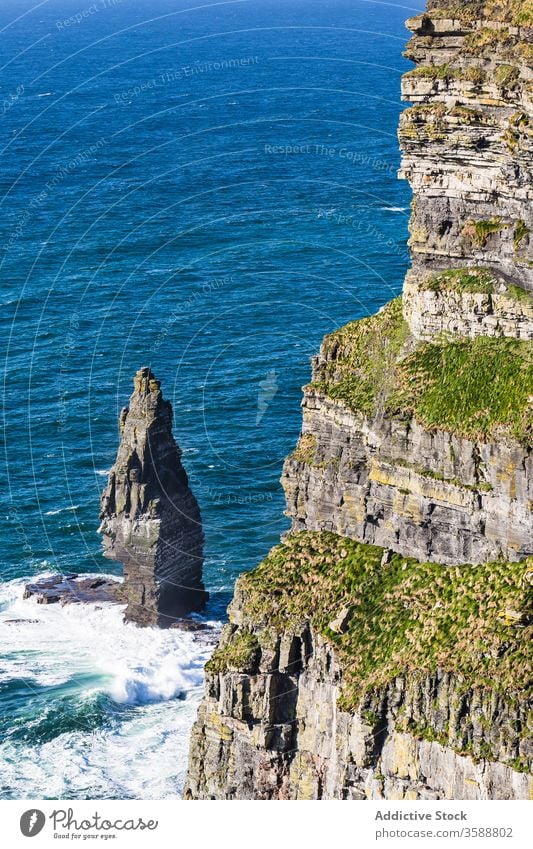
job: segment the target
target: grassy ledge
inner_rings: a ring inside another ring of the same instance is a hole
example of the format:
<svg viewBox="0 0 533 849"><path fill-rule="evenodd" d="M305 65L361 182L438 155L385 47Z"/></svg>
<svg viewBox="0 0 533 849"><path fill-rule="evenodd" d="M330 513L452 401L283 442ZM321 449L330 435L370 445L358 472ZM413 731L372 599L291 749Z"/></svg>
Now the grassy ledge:
<svg viewBox="0 0 533 849"><path fill-rule="evenodd" d="M481 19L506 23L516 26L533 26L533 0L482 0L466 3L459 3L454 0L442 0L431 4L435 8L431 8L430 17L435 19L442 18L450 18L459 20L466 23L475 23Z"/></svg>
<svg viewBox="0 0 533 849"><path fill-rule="evenodd" d="M359 543L332 533L300 532L274 548L259 567L239 579L244 601L243 613L247 622L266 624L282 633L310 621L315 629L334 644L343 672L342 708L355 710L365 692L385 685L398 676L410 671L433 673L438 667L455 673L463 679L465 688L483 686L513 694L523 690L531 679L532 661L529 647L533 631L531 611L531 580L533 576L533 558L520 563L497 562L478 566L465 565L456 567L421 562L395 554L382 566L383 548ZM335 632L330 626L342 610L348 611L343 634Z"/></svg>
<svg viewBox="0 0 533 849"><path fill-rule="evenodd" d="M213 654L206 665L206 671L216 674L231 671L236 671L244 673L252 672L255 666L259 653L260 648L258 638L250 631L244 630L235 635L229 644L223 647L218 647Z"/></svg>
<svg viewBox="0 0 533 849"><path fill-rule="evenodd" d="M342 400L353 410L371 416L383 408L384 401L397 383L396 369L403 347L409 337L409 328L403 317L401 296L393 300L374 315L348 324L324 339L321 352L326 361L317 371L313 386L334 399Z"/></svg>
<svg viewBox="0 0 533 849"><path fill-rule="evenodd" d="M486 75L482 68L474 67L467 67L455 68L449 64L443 65L422 65L404 74L403 79L406 80L419 78L430 79L435 81L440 80L447 82L455 80L460 81L469 82L475 85L481 85L486 79Z"/></svg>
<svg viewBox="0 0 533 849"><path fill-rule="evenodd" d="M531 294L520 287L496 277L490 269L469 267L438 272L420 280L419 285L420 289L438 292L444 292L448 291L467 294L484 294L488 295L501 294L513 300L523 303L529 304L533 303L533 298Z"/></svg>
<svg viewBox="0 0 533 849"><path fill-rule="evenodd" d="M391 417L414 418L428 428L446 430L466 438L488 441L508 435L523 443L529 441L533 434L530 399L533 394L533 367L531 343L512 339L479 337L475 339L462 338L420 344L413 350L406 344L410 333L401 313L401 299L396 299L375 315L347 325L325 339L322 348L323 363L317 370L312 388L366 416L387 415Z"/></svg>

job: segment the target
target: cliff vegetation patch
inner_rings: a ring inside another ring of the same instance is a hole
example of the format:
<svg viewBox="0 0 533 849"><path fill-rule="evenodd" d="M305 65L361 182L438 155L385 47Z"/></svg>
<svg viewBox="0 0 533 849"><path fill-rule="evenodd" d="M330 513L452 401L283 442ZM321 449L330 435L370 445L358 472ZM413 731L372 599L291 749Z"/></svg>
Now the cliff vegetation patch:
<svg viewBox="0 0 533 849"><path fill-rule="evenodd" d="M308 621L334 645L343 671L342 709L355 710L365 692L384 685L407 671L433 672L438 668L451 671L463 678L465 688L478 685L514 694L530 689L533 671L529 646L533 635L531 597L533 558L518 563L496 562L477 566L465 565L453 567L421 562L391 553L384 558L384 550L326 532L299 532L274 548L257 569L239 578L245 619L254 625L266 621L281 632ZM345 612L342 632L333 626L341 610Z"/></svg>
<svg viewBox="0 0 533 849"><path fill-rule="evenodd" d="M467 2L458 3L453 0L438 0L428 4L432 18L451 18L470 23L474 23L481 19L510 23L517 26L533 26L533 0L471 0Z"/></svg>
<svg viewBox="0 0 533 849"><path fill-rule="evenodd" d="M371 417L384 414L403 418L414 417L428 428L446 430L466 438L485 440L508 435L523 443L531 439L533 428L530 399L533 394L533 367L531 343L507 338L461 338L414 345L403 317L400 298L391 302L376 315L349 324L327 337L322 346L322 362L316 370L313 388L333 399L339 400L352 410ZM493 284L485 270L459 269L437 275L435 285L487 291ZM511 296L530 298L528 294L511 286Z"/></svg>
<svg viewBox="0 0 533 849"><path fill-rule="evenodd" d="M472 267L452 269L427 276L419 281L420 289L436 292L442 292L449 291L467 294L484 294L488 295L499 294L504 295L513 300L528 304L533 304L533 296L526 290L514 284L509 283L498 277L489 269Z"/></svg>
<svg viewBox="0 0 533 849"><path fill-rule="evenodd" d="M396 395L402 410L411 410L418 420L430 428L441 428L471 439L488 439L503 431L509 433L520 442L529 442L532 436L533 424L530 399L533 394L533 368L531 344L511 339L479 337L474 339L461 339L452 342L422 345L401 364L400 386Z"/></svg>
<svg viewBox="0 0 533 849"><path fill-rule="evenodd" d="M409 328L403 317L401 298L396 298L375 315L348 324L324 339L322 349L323 361L317 370L314 385L330 397L344 401L351 408L368 415L375 415L383 406L387 397L397 383L397 366L403 348L409 336Z"/></svg>

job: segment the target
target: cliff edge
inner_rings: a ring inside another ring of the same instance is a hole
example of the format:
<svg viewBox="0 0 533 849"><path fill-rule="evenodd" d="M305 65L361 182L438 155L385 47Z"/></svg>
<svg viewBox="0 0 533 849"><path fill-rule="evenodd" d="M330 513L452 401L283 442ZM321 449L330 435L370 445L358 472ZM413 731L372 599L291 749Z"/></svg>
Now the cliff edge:
<svg viewBox="0 0 533 849"><path fill-rule="evenodd" d="M302 435L282 471L291 531L256 570L239 578L221 641L206 669L206 691L192 735L185 797L223 799L525 799L533 792L531 664L533 558L531 445L533 384L532 95L533 13L531 2L509 0L459 3L430 0L427 12L407 21L413 35L405 54L417 64L402 80L402 96L413 104L401 117L402 176L409 180L414 195L410 225L412 264L401 296L374 315L347 325L325 338L304 391Z"/></svg>

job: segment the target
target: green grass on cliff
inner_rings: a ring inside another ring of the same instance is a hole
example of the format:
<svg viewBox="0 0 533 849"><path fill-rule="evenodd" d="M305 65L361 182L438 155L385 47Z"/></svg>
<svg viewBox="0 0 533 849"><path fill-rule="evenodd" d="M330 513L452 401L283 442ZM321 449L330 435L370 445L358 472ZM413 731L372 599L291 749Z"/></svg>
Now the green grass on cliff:
<svg viewBox="0 0 533 849"><path fill-rule="evenodd" d="M394 399L402 410L412 412L416 419L429 428L444 429L468 438L483 439L497 438L499 431L506 432L521 442L529 441L533 435L530 398L533 394L532 344L511 339L479 337L475 339L462 339L444 344L430 344L421 346L401 363L400 383Z"/></svg>
<svg viewBox="0 0 533 849"><path fill-rule="evenodd" d="M216 650L206 665L207 672L216 673L227 671L238 671L244 673L250 673L254 668L258 657L260 645L256 635L249 631L244 630L237 633L228 645L221 649Z"/></svg>
<svg viewBox="0 0 533 849"><path fill-rule="evenodd" d="M453 567L420 562L395 554L386 565L382 565L383 549L358 543L331 533L300 532L274 548L258 568L238 579L244 600L243 613L245 621L256 628L264 624L282 633L309 620L317 631L334 644L343 672L342 708L356 709L363 694L409 671L432 672L439 668L451 671L463 678L465 688L478 685L515 693L531 685L532 663L530 647L533 630L531 612L531 582L533 578L533 558L520 563L499 562L483 565ZM345 633L336 633L330 626L342 610L348 612Z"/></svg>
<svg viewBox="0 0 533 849"><path fill-rule="evenodd" d="M442 0L442 2L432 2L431 17L436 18L455 18L464 22L476 22L481 19L510 23L517 26L533 26L533 0L479 0L467 3L459 3L454 0Z"/></svg>
<svg viewBox="0 0 533 849"><path fill-rule="evenodd" d="M456 68L449 64L443 65L421 65L409 71L404 75L404 79L416 78L420 78L436 80L442 80L448 82L454 80L470 82L476 85L480 85L485 81L486 77L485 72L480 67L465 67L461 66Z"/></svg>
<svg viewBox="0 0 533 849"><path fill-rule="evenodd" d="M462 269L454 269L434 274L422 281L421 288L437 292L446 291L452 291L468 293L487 294L492 294L495 287L495 280L494 276L490 270L481 268L466 268Z"/></svg>
<svg viewBox="0 0 533 849"><path fill-rule="evenodd" d="M466 438L485 440L496 439L507 435L523 443L531 439L533 427L530 398L533 394L532 343L505 338L488 338L441 340L428 344L408 345L409 331L401 312L401 299L395 299L376 315L349 324L325 338L321 352L326 361L316 372L313 387L329 397L342 402L350 409L369 417L386 416L415 419L430 429L442 429Z"/></svg>
<svg viewBox="0 0 533 849"><path fill-rule="evenodd" d="M401 298L396 298L384 307L379 313L348 324L324 339L322 351L327 361L321 368L315 385L330 397L344 401L351 408L367 415L374 415L381 409L397 382L397 363L403 347L409 336L409 328L403 318Z"/></svg>
<svg viewBox="0 0 533 849"><path fill-rule="evenodd" d="M481 294L494 294L500 291L502 281L496 277L490 269L471 267L465 267L434 273L420 281L420 288L436 292L453 291L458 293ZM504 288L501 293L514 300L531 304L533 299L530 293L518 286L505 282Z"/></svg>

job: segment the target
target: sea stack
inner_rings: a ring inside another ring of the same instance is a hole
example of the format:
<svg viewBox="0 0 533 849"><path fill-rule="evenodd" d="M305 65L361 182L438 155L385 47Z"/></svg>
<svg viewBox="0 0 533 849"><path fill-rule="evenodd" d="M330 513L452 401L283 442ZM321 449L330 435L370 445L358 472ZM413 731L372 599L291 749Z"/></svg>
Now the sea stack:
<svg viewBox="0 0 533 849"><path fill-rule="evenodd" d="M202 581L203 549L203 536L199 506L189 486L187 475L181 461L181 452L172 434L172 405L163 398L160 381L156 379L150 368L141 368L134 377L134 390L128 406L121 411L119 422L120 446L101 500L101 524L99 530L103 535L104 555L122 562L124 569L123 593L126 601L125 620L144 626L170 627L176 620L188 613L201 611L208 597Z"/></svg>

